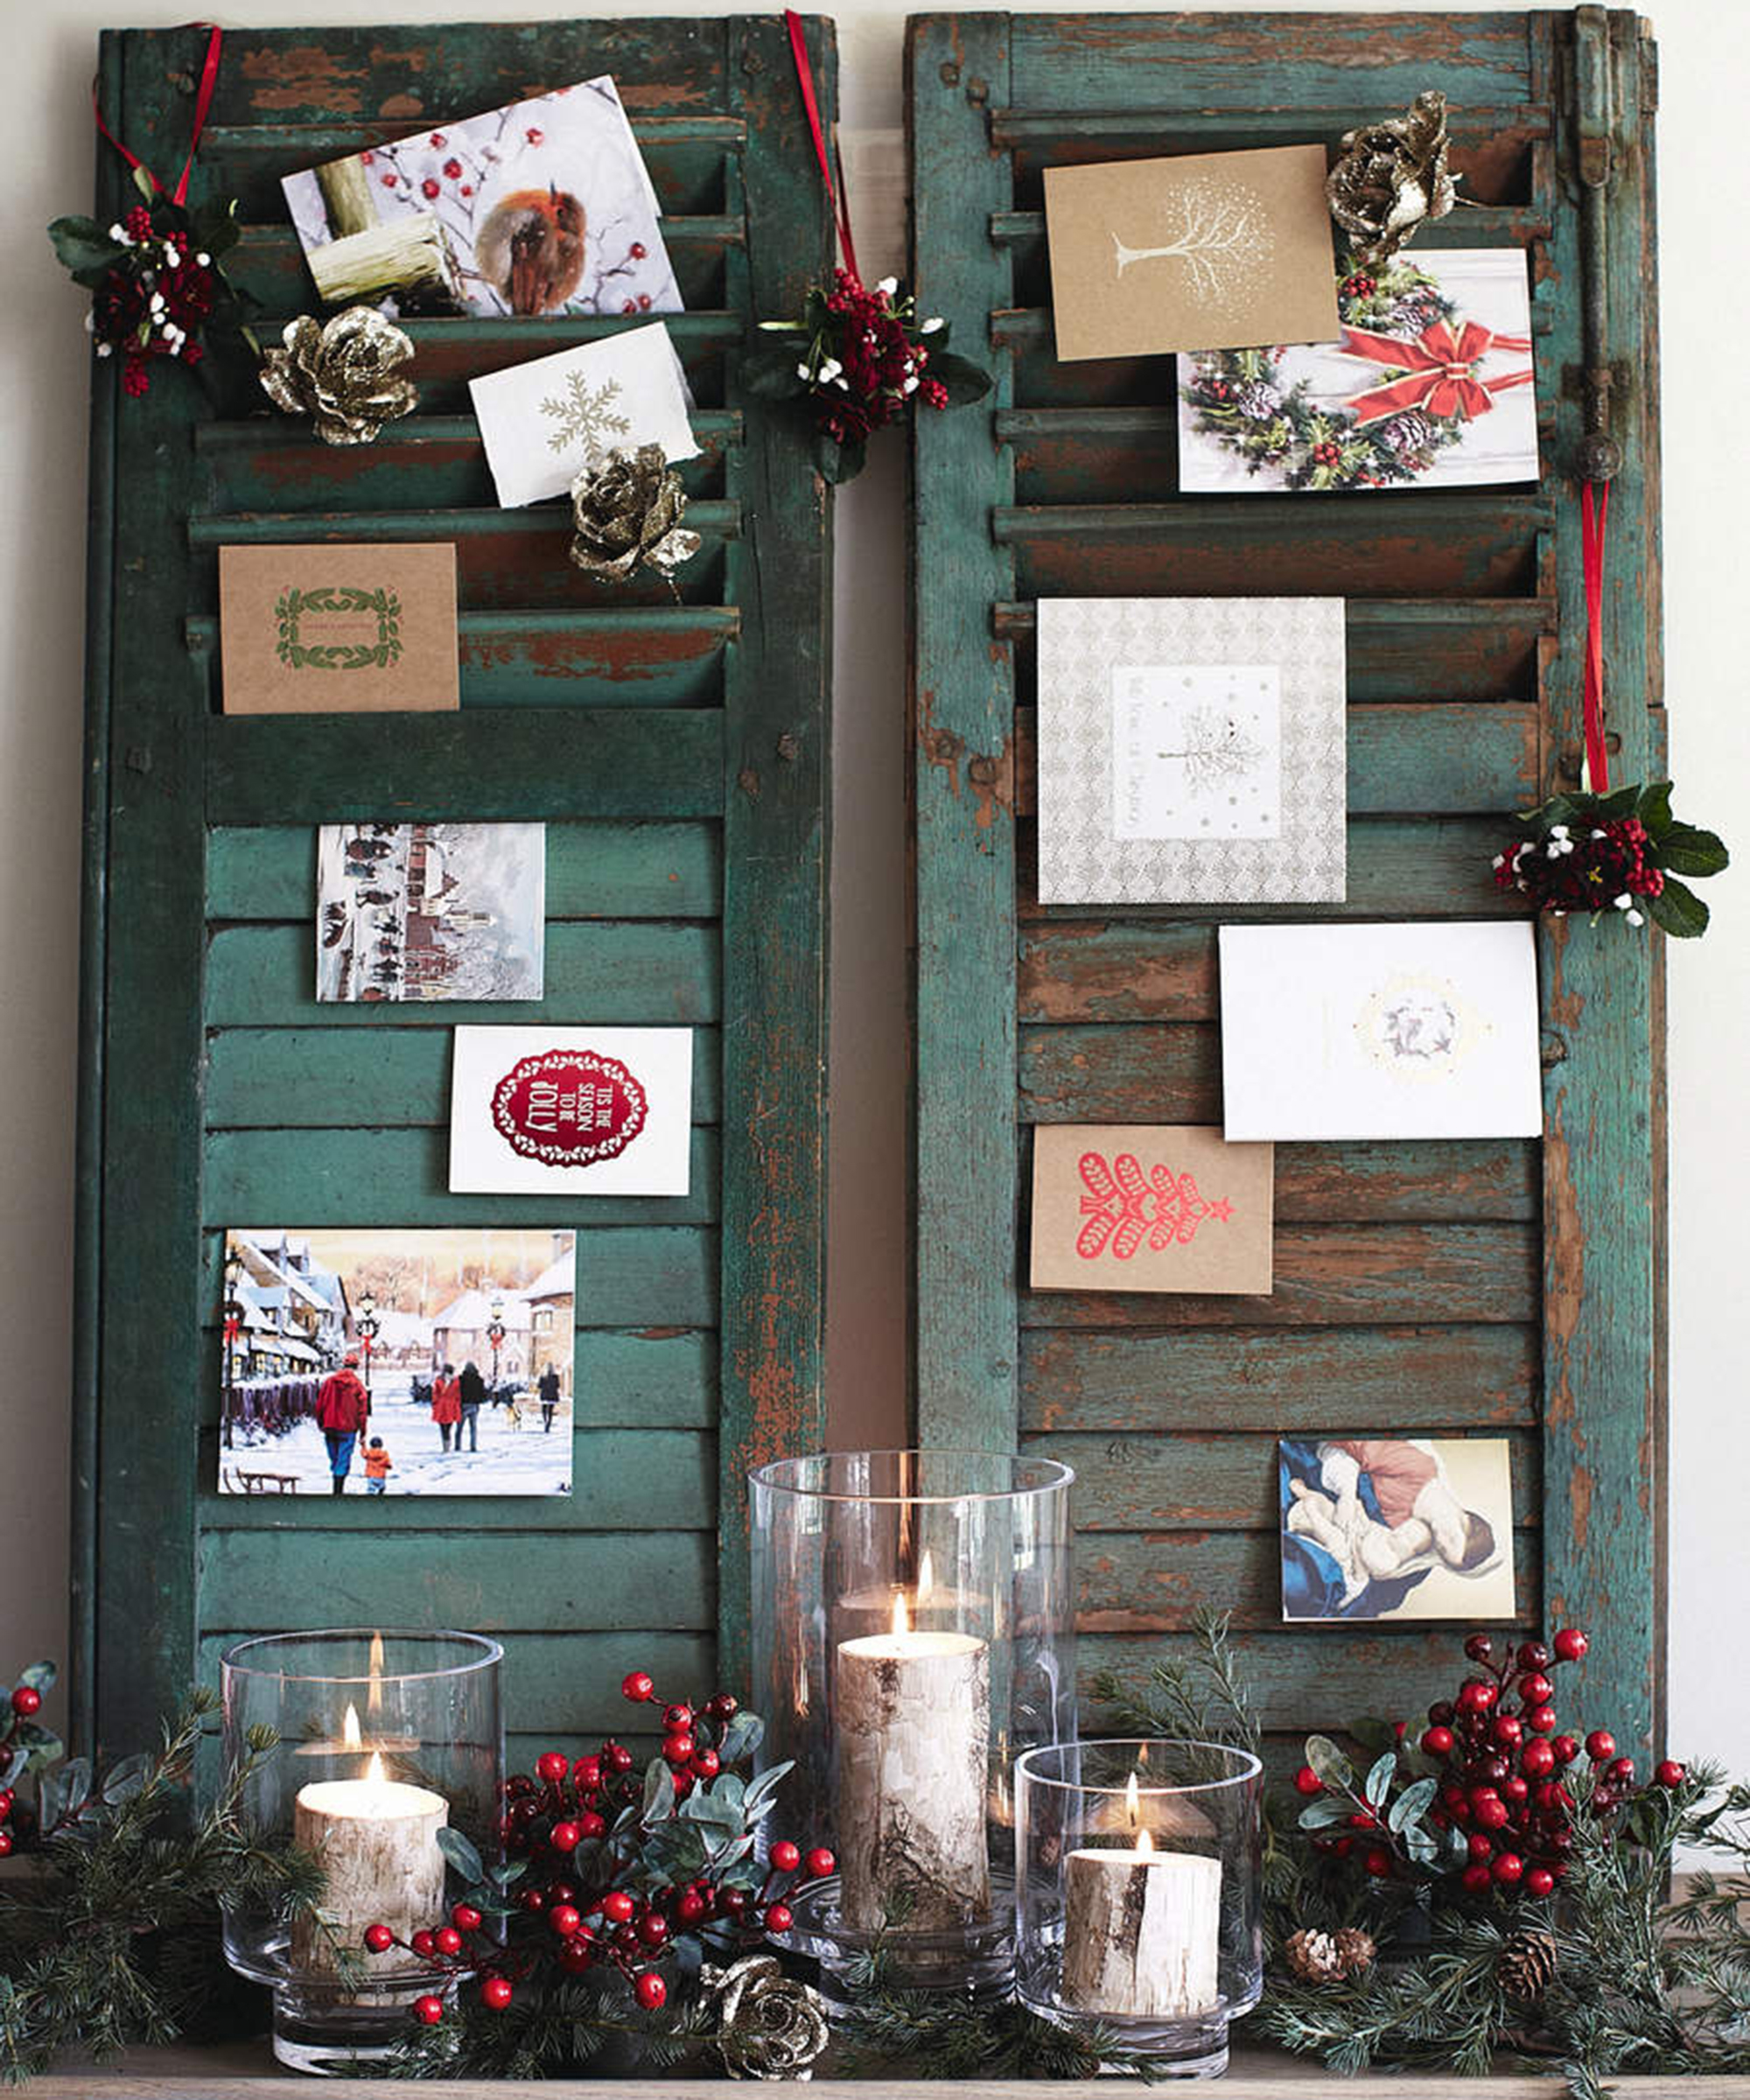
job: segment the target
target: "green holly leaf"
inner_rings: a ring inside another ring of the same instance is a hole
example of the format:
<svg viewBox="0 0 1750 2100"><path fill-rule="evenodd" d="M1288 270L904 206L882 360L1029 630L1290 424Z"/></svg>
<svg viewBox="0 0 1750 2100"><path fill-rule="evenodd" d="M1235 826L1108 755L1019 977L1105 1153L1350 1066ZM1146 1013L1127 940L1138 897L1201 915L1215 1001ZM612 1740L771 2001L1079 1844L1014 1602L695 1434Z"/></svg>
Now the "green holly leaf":
<svg viewBox="0 0 1750 2100"><path fill-rule="evenodd" d="M1648 914L1672 938L1698 938L1705 930L1710 920L1709 906L1682 882L1668 875L1660 895L1642 900Z"/></svg>
<svg viewBox="0 0 1750 2100"><path fill-rule="evenodd" d="M1634 811L1655 839L1672 822L1671 802L1672 784L1669 780L1648 781L1640 788Z"/></svg>
<svg viewBox="0 0 1750 2100"><path fill-rule="evenodd" d="M863 469L866 459L865 445L860 442L841 444L822 431L816 433L814 452L815 463L818 472L830 485L840 486L855 478Z"/></svg>
<svg viewBox="0 0 1750 2100"><path fill-rule="evenodd" d="M1703 878L1716 874L1730 864L1729 851L1716 833L1679 822L1673 822L1655 839L1659 862L1665 867L1681 875Z"/></svg>
<svg viewBox="0 0 1750 2100"><path fill-rule="evenodd" d="M990 391L994 382L991 374L968 359L954 354L933 354L927 372L946 388L950 406L967 404L983 398Z"/></svg>
<svg viewBox="0 0 1750 2100"><path fill-rule="evenodd" d="M1593 815L1601 819L1614 819L1635 814L1642 790L1637 783L1593 799Z"/></svg>
<svg viewBox="0 0 1750 2100"><path fill-rule="evenodd" d="M763 348L751 353L743 361L739 373L745 390L757 398L784 399L808 392L808 382L798 374L797 367L802 353L802 345L775 348Z"/></svg>
<svg viewBox="0 0 1750 2100"><path fill-rule="evenodd" d="M1357 1783L1355 1772L1348 1758L1336 1744L1324 1735L1314 1735L1306 1739L1305 1749L1306 1762L1326 1786L1354 1792Z"/></svg>

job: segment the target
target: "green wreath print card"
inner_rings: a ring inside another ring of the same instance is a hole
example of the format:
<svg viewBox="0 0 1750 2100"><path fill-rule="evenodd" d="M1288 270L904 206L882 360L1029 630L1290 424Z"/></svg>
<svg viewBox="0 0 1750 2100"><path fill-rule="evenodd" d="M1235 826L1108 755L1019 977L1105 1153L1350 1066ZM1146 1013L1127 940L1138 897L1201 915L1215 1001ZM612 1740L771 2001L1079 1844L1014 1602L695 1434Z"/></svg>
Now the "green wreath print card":
<svg viewBox="0 0 1750 2100"><path fill-rule="evenodd" d="M455 550L452 543L379 544L327 542L222 549L219 558L223 710L229 714L448 711L459 706Z"/></svg>

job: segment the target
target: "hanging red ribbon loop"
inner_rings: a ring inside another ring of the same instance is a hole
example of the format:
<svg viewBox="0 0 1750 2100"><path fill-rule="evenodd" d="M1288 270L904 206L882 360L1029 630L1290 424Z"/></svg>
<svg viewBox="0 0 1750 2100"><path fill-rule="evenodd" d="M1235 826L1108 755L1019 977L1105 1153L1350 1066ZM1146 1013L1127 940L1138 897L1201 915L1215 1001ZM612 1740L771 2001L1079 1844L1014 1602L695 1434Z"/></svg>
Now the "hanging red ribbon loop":
<svg viewBox="0 0 1750 2100"><path fill-rule="evenodd" d="M812 76L802 17L793 10L786 10L785 18L800 88L828 201L834 212L838 239L847 271L858 284L862 282L857 262L848 206L841 171L839 182L836 186L833 171L834 156L830 155Z"/></svg>
<svg viewBox="0 0 1750 2100"><path fill-rule="evenodd" d="M215 24L198 24L192 26L209 29L210 36L196 94L189 151L174 190L167 192L156 174L109 129L102 112L95 82L91 91L94 116L98 132L115 148L130 167L144 174L156 195L168 195L172 203L179 207L186 205L193 164L216 86L222 41L222 30Z"/></svg>
<svg viewBox="0 0 1750 2100"><path fill-rule="evenodd" d="M1586 482L1582 493L1582 539L1583 578L1586 612L1586 644L1583 686L1583 724L1588 789L1598 795L1608 793L1609 779L1603 715L1602 597L1604 542L1611 484Z"/></svg>

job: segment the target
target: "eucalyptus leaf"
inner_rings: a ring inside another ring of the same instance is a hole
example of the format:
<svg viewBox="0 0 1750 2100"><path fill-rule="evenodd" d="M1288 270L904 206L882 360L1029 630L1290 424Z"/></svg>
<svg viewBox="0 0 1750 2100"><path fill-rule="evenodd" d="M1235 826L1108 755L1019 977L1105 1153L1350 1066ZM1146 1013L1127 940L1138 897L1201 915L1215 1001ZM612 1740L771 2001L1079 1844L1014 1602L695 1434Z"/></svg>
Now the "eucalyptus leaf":
<svg viewBox="0 0 1750 2100"><path fill-rule="evenodd" d="M62 1791L58 1782L52 1776L44 1775L39 1781L37 1791L37 1810L40 1828L46 1833L60 1821L63 1805Z"/></svg>
<svg viewBox="0 0 1750 2100"><path fill-rule="evenodd" d="M1334 1742L1324 1735L1312 1735L1306 1740L1305 1752L1306 1763L1325 1785L1353 1791L1356 1785L1356 1775L1350 1760Z"/></svg>
<svg viewBox="0 0 1750 2100"><path fill-rule="evenodd" d="M437 1831L437 1842L446 1860L454 1871L472 1887L486 1880L486 1869L479 1851L464 1832L446 1827Z"/></svg>
<svg viewBox="0 0 1750 2100"><path fill-rule="evenodd" d="M1364 1788L1365 1797L1370 1808L1378 1812L1385 1802L1396 1771L1397 1760L1395 1751L1388 1751L1376 1759L1368 1773Z"/></svg>
<svg viewBox="0 0 1750 2100"><path fill-rule="evenodd" d="M1428 1776L1409 1785L1391 1805L1388 1819L1389 1827L1393 1832L1401 1833L1419 1824L1438 1792L1438 1781Z"/></svg>
<svg viewBox="0 0 1750 2100"><path fill-rule="evenodd" d="M1439 1846L1432 1832L1418 1824L1404 1834L1404 1844L1412 1860L1418 1865L1432 1867L1438 1864Z"/></svg>
<svg viewBox="0 0 1750 2100"><path fill-rule="evenodd" d="M1347 1821L1351 1810L1349 1803L1344 1797L1334 1794L1314 1798L1301 1810L1298 1818L1298 1826L1306 1830L1325 1828Z"/></svg>
<svg viewBox="0 0 1750 2100"><path fill-rule="evenodd" d="M137 1796L144 1786L151 1761L148 1754L137 1754L118 1762L104 1776L102 1790L104 1801L111 1805L117 1805Z"/></svg>
<svg viewBox="0 0 1750 2100"><path fill-rule="evenodd" d="M758 1714L744 1712L734 1716L726 1728L719 1751L720 1762L725 1767L739 1764L758 1750L764 1738L764 1726Z"/></svg>
<svg viewBox="0 0 1750 2100"><path fill-rule="evenodd" d="M52 1688L58 1678L57 1666L51 1661L40 1661L32 1664L20 1673L18 1683L45 1694Z"/></svg>
<svg viewBox="0 0 1750 2100"><path fill-rule="evenodd" d="M676 1802L676 1792L672 1772L665 1760L660 1757L652 1760L646 1772L643 1790L641 1816L646 1824L665 1822L674 1814Z"/></svg>
<svg viewBox="0 0 1750 2100"><path fill-rule="evenodd" d="M62 1792L65 1815L73 1816L81 1810L91 1795L92 1767L89 1759L80 1757L66 1761L60 1774L60 1785Z"/></svg>

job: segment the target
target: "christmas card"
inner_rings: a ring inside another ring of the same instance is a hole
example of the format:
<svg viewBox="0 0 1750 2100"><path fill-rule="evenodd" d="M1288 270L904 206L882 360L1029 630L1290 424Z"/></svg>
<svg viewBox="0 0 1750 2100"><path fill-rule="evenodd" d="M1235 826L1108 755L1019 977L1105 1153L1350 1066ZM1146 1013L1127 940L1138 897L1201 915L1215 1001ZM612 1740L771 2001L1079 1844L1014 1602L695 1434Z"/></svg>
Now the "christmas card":
<svg viewBox="0 0 1750 2100"><path fill-rule="evenodd" d="M455 548L452 543L310 542L220 548L219 568L222 707L229 714L448 710L459 706Z"/></svg>
<svg viewBox="0 0 1750 2100"><path fill-rule="evenodd" d="M326 1002L540 1000L543 993L545 825L365 822L320 827L318 852L317 999Z"/></svg>
<svg viewBox="0 0 1750 2100"><path fill-rule="evenodd" d="M1154 354L1209 346L1242 346L1321 340L1335 332L1332 228L1325 194L1326 156L1322 146L1306 145L1046 169L1044 181L1057 356L1065 360Z"/></svg>
<svg viewBox="0 0 1750 2100"><path fill-rule="evenodd" d="M1219 1130L1198 1126L1106 1126L1039 1125L1034 1131L1031 1283L1033 1289L1268 1295L1272 1283L1273 1146L1228 1144Z"/></svg>
<svg viewBox="0 0 1750 2100"><path fill-rule="evenodd" d="M1289 1621L1452 1619L1469 1624L1513 1618L1516 1610L1511 1452L1506 1438L1405 1438L1388 1435L1284 1438L1278 1444L1283 1619Z"/></svg>
<svg viewBox="0 0 1750 2100"><path fill-rule="evenodd" d="M659 206L612 79L604 76L452 124L422 131L283 178L287 204L320 296L334 306L381 297L402 314L468 313L485 316L678 312L682 304L659 228Z"/></svg>
<svg viewBox="0 0 1750 2100"><path fill-rule="evenodd" d="M1340 599L1262 598L1046 599L1038 603L1038 724L1039 899L1046 903L1316 902L1342 900L1346 872L1345 622Z"/></svg>
<svg viewBox="0 0 1750 2100"><path fill-rule="evenodd" d="M1533 929L1527 922L1224 926L1219 934L1224 1124L1229 1139L1326 1140L1539 1136L1543 1126L1537 986Z"/></svg>
<svg viewBox="0 0 1750 2100"><path fill-rule="evenodd" d="M682 368L666 328L660 322L489 374L470 382L470 392L500 506L512 508L565 494L581 471L599 466L612 452L655 443L671 463L696 457L699 450L688 419L690 400Z"/></svg>
<svg viewBox="0 0 1750 2100"><path fill-rule="evenodd" d="M690 1192L692 1036L690 1029L542 1026L463 1027L454 1030L450 1188L454 1193L684 1195Z"/></svg>
<svg viewBox="0 0 1750 2100"><path fill-rule="evenodd" d="M1375 271L1352 270L1337 284L1338 326L1312 340L1240 350L1212 346L1179 359L1180 486L1186 492L1319 491L1537 481L1540 477L1527 260L1517 248L1441 251L1397 256Z"/></svg>
<svg viewBox="0 0 1750 2100"><path fill-rule="evenodd" d="M234 1228L225 1235L218 1485L223 1494L352 1498L570 1495L574 1419L575 1232L500 1225L435 1229Z"/></svg>

